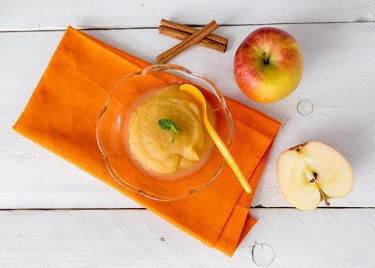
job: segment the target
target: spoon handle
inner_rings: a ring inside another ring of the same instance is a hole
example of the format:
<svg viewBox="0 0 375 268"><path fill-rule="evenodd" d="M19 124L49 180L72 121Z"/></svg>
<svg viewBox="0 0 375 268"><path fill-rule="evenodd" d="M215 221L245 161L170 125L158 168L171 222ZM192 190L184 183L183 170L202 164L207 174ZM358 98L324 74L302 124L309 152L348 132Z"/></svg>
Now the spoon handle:
<svg viewBox="0 0 375 268"><path fill-rule="evenodd" d="M237 164L233 157L220 137L207 119L205 118L204 122L209 133L213 141L223 156L224 158L235 174L245 191L250 194L252 191L251 187L243 174Z"/></svg>

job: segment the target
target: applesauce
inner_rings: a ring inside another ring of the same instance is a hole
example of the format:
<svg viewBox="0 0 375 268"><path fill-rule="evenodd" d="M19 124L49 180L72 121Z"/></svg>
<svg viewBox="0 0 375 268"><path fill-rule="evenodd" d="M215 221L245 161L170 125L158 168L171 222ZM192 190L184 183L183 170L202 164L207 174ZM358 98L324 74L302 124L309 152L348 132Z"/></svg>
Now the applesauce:
<svg viewBox="0 0 375 268"><path fill-rule="evenodd" d="M128 140L129 150L133 158L146 170L152 173L169 175L181 171L188 171L200 167L208 157L209 152L213 146L213 143L205 128L199 108L196 104L191 96L184 92L181 92L178 85L170 85L152 91L135 104L129 113L128 118ZM162 129L157 122L161 119L168 119L174 122L179 130L178 134ZM208 104L207 114L212 124L215 127L215 114ZM174 134L176 139L172 139Z"/></svg>

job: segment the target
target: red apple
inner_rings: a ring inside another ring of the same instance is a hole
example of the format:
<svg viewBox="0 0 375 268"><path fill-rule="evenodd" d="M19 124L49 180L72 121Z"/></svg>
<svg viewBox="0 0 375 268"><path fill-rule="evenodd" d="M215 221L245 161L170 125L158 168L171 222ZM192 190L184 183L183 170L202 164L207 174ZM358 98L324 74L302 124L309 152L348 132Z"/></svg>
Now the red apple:
<svg viewBox="0 0 375 268"><path fill-rule="evenodd" d="M274 102L286 97L294 91L298 85L301 79L303 71L303 60L301 50L296 41L291 35L284 31L276 28L264 27L256 30L246 37L246 38L241 44L236 52L234 60L234 74L238 85L245 94L252 99L259 102Z"/></svg>

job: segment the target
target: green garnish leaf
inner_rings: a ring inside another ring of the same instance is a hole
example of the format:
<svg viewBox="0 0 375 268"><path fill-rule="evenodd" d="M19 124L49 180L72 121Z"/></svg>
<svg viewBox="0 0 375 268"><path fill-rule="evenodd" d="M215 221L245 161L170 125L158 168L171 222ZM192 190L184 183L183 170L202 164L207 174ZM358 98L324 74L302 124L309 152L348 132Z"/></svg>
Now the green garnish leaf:
<svg viewBox="0 0 375 268"><path fill-rule="evenodd" d="M175 132L173 136L172 137L171 142L174 143L177 133Z"/></svg>
<svg viewBox="0 0 375 268"><path fill-rule="evenodd" d="M166 118L164 119L160 119L158 120L158 124L162 130L164 130L169 131L173 133L173 136L171 142L174 143L177 133L181 132L180 131L180 130L172 120Z"/></svg>

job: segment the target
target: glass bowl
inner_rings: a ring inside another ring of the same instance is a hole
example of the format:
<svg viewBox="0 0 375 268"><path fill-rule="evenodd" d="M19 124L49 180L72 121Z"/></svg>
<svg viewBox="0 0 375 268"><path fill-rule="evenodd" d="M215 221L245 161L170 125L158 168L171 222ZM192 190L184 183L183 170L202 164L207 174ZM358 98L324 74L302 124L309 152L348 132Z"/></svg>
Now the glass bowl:
<svg viewBox="0 0 375 268"><path fill-rule="evenodd" d="M96 130L97 141L110 174L119 184L129 190L137 192L146 197L156 200L163 201L176 200L197 192L211 184L218 176L223 169L224 159L214 145L204 163L189 173L165 176L151 173L142 168L134 159L130 153L127 138L127 119L129 112L137 101L150 91L163 86L190 83L199 88L212 108L216 116L216 131L230 149L234 130L231 115L227 107L224 97L215 85L207 78L178 65L164 64L150 65L141 71L129 75L123 78L116 83L110 93L98 120Z"/></svg>

